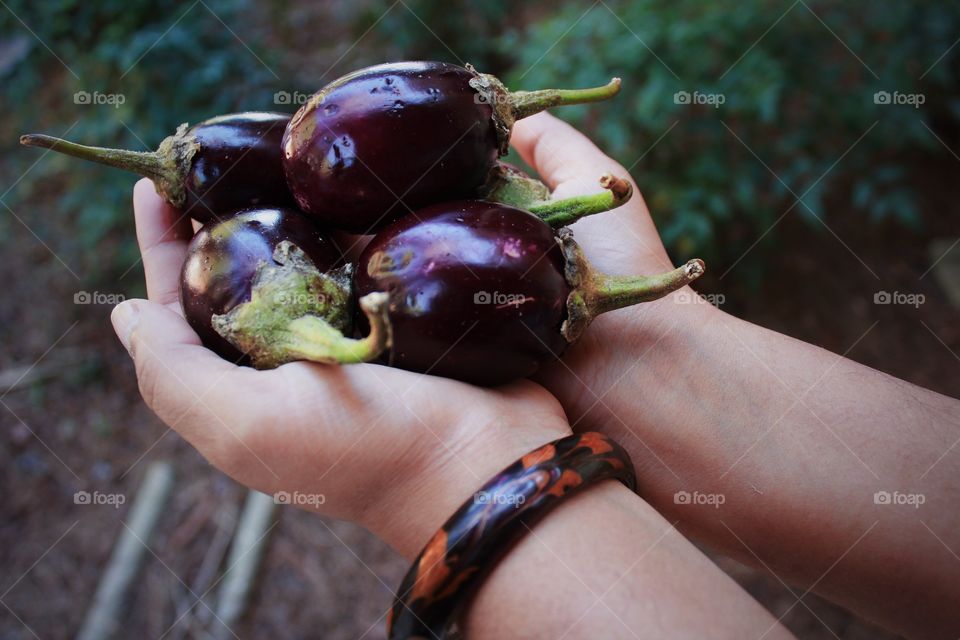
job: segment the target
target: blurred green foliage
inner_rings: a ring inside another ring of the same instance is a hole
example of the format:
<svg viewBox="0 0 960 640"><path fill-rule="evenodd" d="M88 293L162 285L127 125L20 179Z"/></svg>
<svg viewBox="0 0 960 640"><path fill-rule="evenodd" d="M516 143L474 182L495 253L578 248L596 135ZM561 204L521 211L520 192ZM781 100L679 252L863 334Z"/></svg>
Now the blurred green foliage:
<svg viewBox="0 0 960 640"><path fill-rule="evenodd" d="M518 53L515 71L510 77L517 86L566 85L585 86L611 75L622 75L625 89L612 104L557 113L589 129L606 150L634 170L669 247L682 258L696 252L729 264L797 202L790 214L830 221L830 216L861 215L864 224L892 217L906 224L918 224L917 194L910 184L910 165L925 152L950 157L928 128L937 128L936 119L955 124L960 111L957 55L943 57L960 33L960 5L944 3L790 2L701 2L697 0L608 0L584 12L584 4L572 3L553 16L503 37L503 46ZM875 92L924 95L921 107L875 103ZM722 105L678 103L677 94L722 97Z"/></svg>
<svg viewBox="0 0 960 640"><path fill-rule="evenodd" d="M358 45L368 50L370 63L406 59L434 59L463 64L470 63L490 74L507 72L513 64L514 54L501 44L498 37L513 24L526 18L519 3L496 0L481 2L458 0L451 2L434 1L400 3L390 0L370 4L353 19L352 33L359 38L376 22L377 28Z"/></svg>
<svg viewBox="0 0 960 640"><path fill-rule="evenodd" d="M0 71L8 118L3 130L7 157L2 174L8 186L29 171L3 200L66 261L85 277L104 277L112 270L120 272L135 264L138 255L131 231L130 191L133 175L50 153L30 169L43 151L15 147L17 133L43 132L90 144L142 150L153 149L182 122L195 122L226 111L272 107L273 75L220 22L239 23L255 3L214 0L194 4L167 0L48 0L40 4L24 0L8 0L0 13L0 33L4 33L7 57ZM75 92L123 95L122 104L76 104ZM36 211L38 198L48 207L50 190L59 193L54 210ZM111 235L122 240L108 243Z"/></svg>
<svg viewBox="0 0 960 640"><path fill-rule="evenodd" d="M616 74L624 79L624 91L611 103L556 111L585 130L636 175L667 243L678 260L695 253L730 265L758 238L776 239L777 229L764 235L785 212L812 220L854 215L865 224L892 218L906 224L919 224L918 199L910 177L924 159L949 157L931 130L951 142L960 113L958 48L946 55L960 31L960 5L934 2L870 3L863 1L754 2L682 0L624 0L511 3L504 0L379 0L319 5L291 1L213 0L194 4L164 0L47 1L11 0L0 14L0 33L12 34L0 66L9 129L63 133L76 140L137 149L153 147L179 123L243 109L271 108L274 90L311 90L358 65L393 59L430 58L471 63L500 75L514 88L593 86ZM59 188L58 210L31 217L30 225L68 227L71 246L87 255L110 234L129 230L129 175L51 156L39 163L4 200L17 211L51 184ZM121 107L73 104L73 93L81 90L124 94ZM925 96L921 106L875 104L877 91ZM13 182L39 152L18 150L18 163L5 162L0 171ZM129 242L111 256L95 255L92 265L128 264L135 253ZM678 92L687 92L693 101L722 95L722 105L681 103Z"/></svg>

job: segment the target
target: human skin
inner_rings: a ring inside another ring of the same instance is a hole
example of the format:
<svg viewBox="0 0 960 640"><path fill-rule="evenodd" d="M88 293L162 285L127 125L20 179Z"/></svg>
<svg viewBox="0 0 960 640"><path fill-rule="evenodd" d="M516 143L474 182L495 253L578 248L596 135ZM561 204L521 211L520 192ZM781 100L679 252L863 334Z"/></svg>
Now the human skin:
<svg viewBox="0 0 960 640"><path fill-rule="evenodd" d="M527 380L496 389L482 389L451 380L369 364L344 366L292 363L267 372L235 366L204 348L181 314L177 300L179 273L192 229L187 218L164 203L145 179L135 187L134 206L149 300L131 300L118 305L111 316L119 338L132 356L143 398L164 422L177 431L214 465L243 484L267 493L282 491L325 496L317 511L364 525L411 560L451 513L497 472L531 450L571 432L559 402L540 386ZM610 480L570 497L533 528L488 578L467 611L465 622L472 637L657 637L790 637L777 622L638 496Z"/></svg>
<svg viewBox="0 0 960 640"><path fill-rule="evenodd" d="M694 294L687 288L657 302L600 316L568 354L535 378L561 401L574 429L599 430L618 440L632 454L642 497L693 539L776 575L781 581L814 591L909 637L957 637L960 633L960 476L960 403L816 347L753 325L706 304L687 304ZM516 123L512 144L560 198L595 190L591 182L604 171L626 176L626 171L570 126L545 113ZM571 228L596 267L611 273L657 273L671 266L638 187L631 202L617 210L580 220ZM875 492L924 495L922 506L875 504ZM723 495L723 505L678 504L674 497L678 491Z"/></svg>

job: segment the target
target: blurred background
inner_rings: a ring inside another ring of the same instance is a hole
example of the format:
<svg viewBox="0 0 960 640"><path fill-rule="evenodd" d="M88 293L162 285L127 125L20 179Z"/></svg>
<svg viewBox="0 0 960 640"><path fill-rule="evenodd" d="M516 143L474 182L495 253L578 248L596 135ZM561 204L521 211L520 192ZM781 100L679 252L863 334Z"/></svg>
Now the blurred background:
<svg viewBox="0 0 960 640"><path fill-rule="evenodd" d="M142 150L154 147L180 123L251 108L292 112L311 92L352 69L384 61L421 58L470 63L518 88L593 86L616 74L624 79L622 95L607 104L558 110L632 170L676 264L695 255L707 259L711 272L697 287L727 311L951 396L960 396L960 219L955 191L960 171L960 7L957 3L848 0L509 2L498 0L294 1L0 0L0 245L4 303L0 308L0 471L4 485L0 536L0 639L72 637L79 628L150 463L172 462L174 486L149 538L144 567L125 594L122 637L209 638L212 614L198 596L216 593L246 494L153 417L140 400L131 363L109 326L110 301L145 294L129 203L134 176L16 145L19 133L42 132L88 143ZM272 517L263 563L235 632L238 637L382 638L386 610L406 564L376 539L356 527L282 506ZM721 557L713 558L801 638L884 638L886 633L813 596L793 594L776 580ZM78 490L123 497L123 504L76 504Z"/></svg>

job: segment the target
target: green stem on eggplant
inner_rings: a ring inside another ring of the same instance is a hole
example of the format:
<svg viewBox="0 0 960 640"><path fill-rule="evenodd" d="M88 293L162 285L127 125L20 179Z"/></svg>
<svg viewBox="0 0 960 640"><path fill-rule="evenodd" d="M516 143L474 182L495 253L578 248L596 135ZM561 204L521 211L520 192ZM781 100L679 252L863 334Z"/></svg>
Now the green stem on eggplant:
<svg viewBox="0 0 960 640"><path fill-rule="evenodd" d="M612 98L619 93L621 86L620 78L613 77L606 85L583 89L550 89L511 92L496 76L477 72L472 65L467 64L465 68L474 75L468 84L479 93L479 99L492 107L492 117L497 137L499 156L506 155L509 149L509 140L513 125L516 121L552 107L597 102Z"/></svg>
<svg viewBox="0 0 960 640"><path fill-rule="evenodd" d="M569 342L574 342L598 315L644 302L656 300L691 283L705 273L705 263L699 259L692 259L682 266L666 272L653 275L615 276L606 274L594 268L573 238L573 233L565 227L558 232L558 239L565 256L567 282L572 288L567 300L567 317L560 331Z"/></svg>
<svg viewBox="0 0 960 640"><path fill-rule="evenodd" d="M44 148L82 159L129 171L151 179L155 184L158 193L175 206L182 206L186 198L184 179L189 174L192 158L199 148L199 144L194 136L187 134L187 124L180 124L176 133L164 139L156 151L142 152L85 145L42 134L30 134L22 135L19 140L21 145Z"/></svg>
<svg viewBox="0 0 960 640"><path fill-rule="evenodd" d="M370 332L366 337L358 339L348 338L319 317L313 316L304 316L290 322L280 345L275 345L286 352L287 356L295 360L306 360L330 364L351 364L368 362L377 358L389 348L391 343L391 329L387 312L389 299L388 293L374 292L362 297L358 302L370 325Z"/></svg>
<svg viewBox="0 0 960 640"><path fill-rule="evenodd" d="M556 229L573 223L583 217L607 211L620 206L628 201L632 196L632 187L630 182L622 178L618 178L610 174L605 174L599 179L604 191L598 193L555 200L547 200L529 205L528 210L539 217L552 227Z"/></svg>
<svg viewBox="0 0 960 640"><path fill-rule="evenodd" d="M224 338L249 357L253 366L262 369L273 368L288 362L307 360L324 363L356 363L374 360L390 347L391 333L387 311L388 296L382 293L371 293L358 301L371 326L370 335L361 339L352 339L344 335L350 328L352 266L348 265L329 274L321 273L299 248L287 241L277 244L272 263L261 262L253 281L249 301L238 305L225 314L212 316L212 327Z"/></svg>
<svg viewBox="0 0 960 640"><path fill-rule="evenodd" d="M480 190L478 195L483 199L504 204L522 209L528 209L531 205L549 200L550 196L550 189L541 181L528 175L517 167L501 161L497 161L486 182Z"/></svg>
<svg viewBox="0 0 960 640"><path fill-rule="evenodd" d="M621 86L621 78L614 77L605 85L583 89L549 89L509 92L509 101L513 110L514 119L518 120L555 106L562 106L598 102L612 98L619 93Z"/></svg>

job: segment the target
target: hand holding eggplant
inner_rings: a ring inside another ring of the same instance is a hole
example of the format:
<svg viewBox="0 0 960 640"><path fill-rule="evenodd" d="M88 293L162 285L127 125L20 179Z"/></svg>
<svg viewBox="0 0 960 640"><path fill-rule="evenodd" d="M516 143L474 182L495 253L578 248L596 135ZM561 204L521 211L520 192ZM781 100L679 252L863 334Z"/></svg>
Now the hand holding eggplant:
<svg viewBox="0 0 960 640"><path fill-rule="evenodd" d="M213 344L225 341L250 357L255 367L268 368L299 359L328 363L370 362L389 348L388 364L485 385L498 385L531 375L543 364L561 356L597 314L657 298L697 278L704 270L700 261L657 277L616 278L595 272L566 229L553 228L621 205L633 194L630 183L608 174L601 178L602 193L532 203L530 212L485 200L437 204L400 219L376 235L361 255L352 289L348 277L352 264L333 272L313 237L284 230L304 220L296 211L287 213L284 222L253 228L248 219L263 212L245 212L217 225L204 227L191 244L181 287L187 318L206 335L216 331ZM359 298L371 332L360 341L347 337L351 292ZM305 242L312 255L307 256L289 241ZM197 300L217 298L198 307Z"/></svg>
<svg viewBox="0 0 960 640"><path fill-rule="evenodd" d="M557 396L570 416L581 416L590 411L607 411L596 399L617 382L626 402L636 404L636 394L644 391L629 387L643 366L643 358L663 340L673 340L679 334L700 335L703 327L711 323L715 308L708 304L679 304L680 300L697 302L697 293L688 290L682 295L670 295L660 302L639 306L635 310L601 315L587 330L583 339L563 356L563 362L543 367L534 378ZM519 154L553 190L555 197L569 197L589 191L594 187L582 177L585 171L603 171L624 176L625 169L595 146L591 140L567 123L549 114L540 114L516 124L512 143ZM660 273L670 270L671 263L646 204L638 193L628 204L606 213L581 219L574 227L576 240L596 268L609 273Z"/></svg>
<svg viewBox="0 0 960 640"><path fill-rule="evenodd" d="M165 201L207 222L191 243L181 276L181 301L186 317L205 344L226 358L268 369L302 358L325 363L368 362L388 351L387 364L488 385L502 384L535 373L541 366L561 356L598 314L664 296L702 275L705 265L697 260L655 276L615 277L595 270L564 225L626 203L634 190L619 167L601 177L602 192L567 197L497 159L506 152L515 123L549 107L608 99L619 91L620 79L591 89L510 91L495 77L466 67L436 62L401 62L360 69L323 87L294 115L246 113L214 118L187 129L184 124L154 152L144 153L89 147L41 135L22 136L22 144L43 147L148 175ZM320 228L352 232L380 231L362 254L354 274L351 264L340 266ZM262 204L284 204L293 198L302 210L264 208ZM354 320L361 330L366 319L369 335L358 338ZM580 174L587 175L596 168L580 162Z"/></svg>
<svg viewBox="0 0 960 640"><path fill-rule="evenodd" d="M536 446L570 433L556 400L538 386L523 380L501 390L481 389L457 382L373 365L334 367L297 362L264 372L235 365L205 348L180 313L177 289L191 231L189 222L156 195L150 181L139 181L134 198L137 228L150 300L129 300L116 307L112 318L118 335L133 357L143 398L159 417L195 446L210 462L240 482L267 493L288 492L296 505L363 524L409 558L415 555L445 517L475 489L477 478L488 477Z"/></svg>

